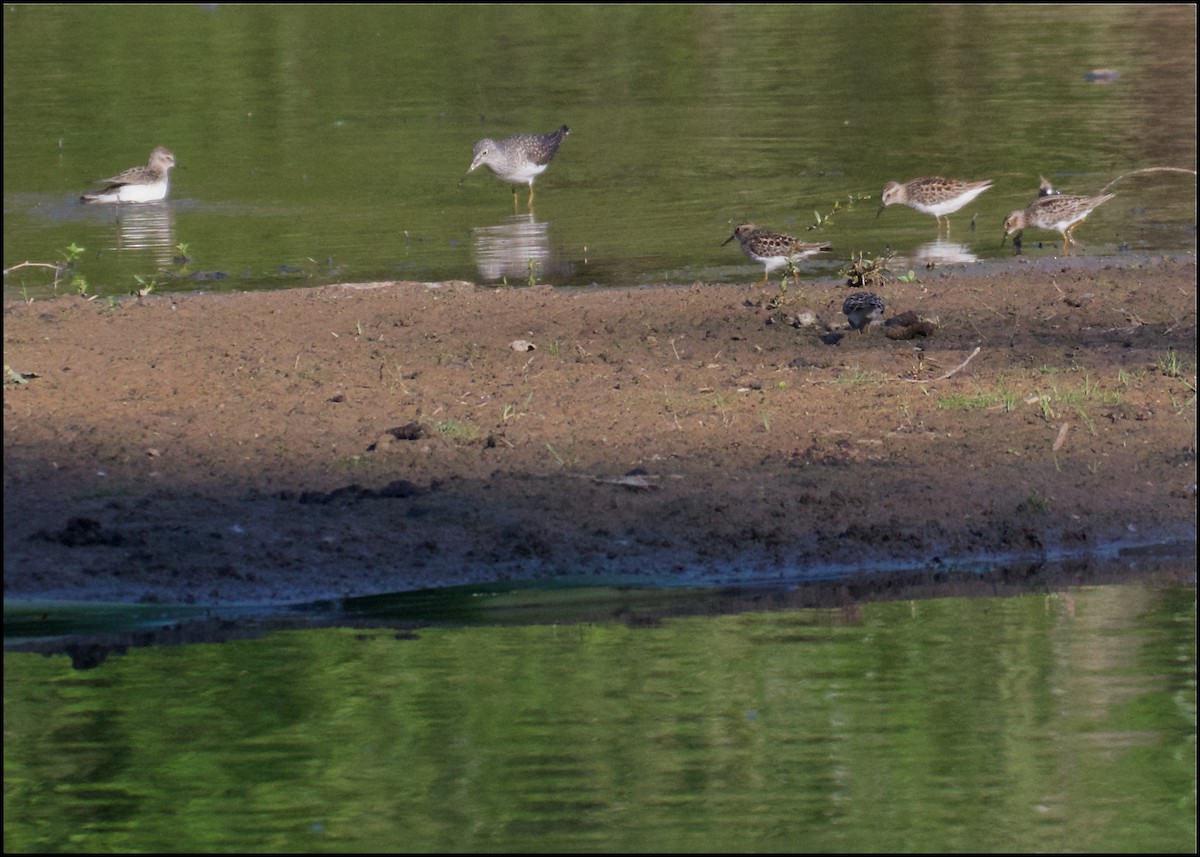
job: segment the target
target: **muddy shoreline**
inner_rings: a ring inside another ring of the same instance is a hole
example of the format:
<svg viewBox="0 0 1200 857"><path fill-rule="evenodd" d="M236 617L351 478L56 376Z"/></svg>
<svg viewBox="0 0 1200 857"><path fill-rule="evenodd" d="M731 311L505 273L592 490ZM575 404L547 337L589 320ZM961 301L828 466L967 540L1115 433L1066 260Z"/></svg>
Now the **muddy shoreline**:
<svg viewBox="0 0 1200 857"><path fill-rule="evenodd" d="M860 334L845 330L843 283L808 284L781 295L747 285L697 284L623 290L493 289L460 282L351 284L269 293L157 295L111 305L74 298L5 305L5 598L176 604L293 603L470 583L555 577L735 586L801 582L827 570L949 569L988 557L1086 557L1116 544L1195 544L1196 272L1195 259L1071 261L1043 259L922 273L915 282L889 281L877 289L892 316L909 310L928 323L927 335L893 339L879 326Z"/></svg>

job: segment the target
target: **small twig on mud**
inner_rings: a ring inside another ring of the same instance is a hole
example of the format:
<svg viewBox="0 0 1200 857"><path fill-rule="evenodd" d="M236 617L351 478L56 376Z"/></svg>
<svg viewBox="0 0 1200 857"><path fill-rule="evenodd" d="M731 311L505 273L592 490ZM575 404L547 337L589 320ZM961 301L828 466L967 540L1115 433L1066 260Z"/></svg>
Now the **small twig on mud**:
<svg viewBox="0 0 1200 857"><path fill-rule="evenodd" d="M675 340L673 337L670 341L671 346L677 360L682 360L678 351L675 346Z"/></svg>
<svg viewBox="0 0 1200 857"><path fill-rule="evenodd" d="M1057 452L1062 448L1065 443L1068 432L1070 427L1070 423L1064 422L1060 428L1055 441L1052 447L1052 452Z"/></svg>
<svg viewBox="0 0 1200 857"><path fill-rule="evenodd" d="M953 369L937 378L929 379L920 379L898 378L896 380L912 383L929 383L948 379L955 374L963 369L980 351L981 347L977 346L974 350L963 362Z"/></svg>
<svg viewBox="0 0 1200 857"><path fill-rule="evenodd" d="M1006 314L996 309L985 302L976 295L975 301L980 305L990 312L1001 318L1007 318Z"/></svg>

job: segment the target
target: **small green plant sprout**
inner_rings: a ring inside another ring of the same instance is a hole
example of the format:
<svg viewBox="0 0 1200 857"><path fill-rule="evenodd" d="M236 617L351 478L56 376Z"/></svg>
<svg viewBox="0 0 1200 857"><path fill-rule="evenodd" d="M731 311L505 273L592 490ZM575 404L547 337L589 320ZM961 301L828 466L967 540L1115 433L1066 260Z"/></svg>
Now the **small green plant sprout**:
<svg viewBox="0 0 1200 857"><path fill-rule="evenodd" d="M1195 377L1190 381L1186 378L1184 365L1173 348L1157 359L1156 364L1159 371L1167 377L1179 380L1193 392L1197 390Z"/></svg>
<svg viewBox="0 0 1200 857"><path fill-rule="evenodd" d="M573 437L564 449L560 450L556 449L552 444L546 442L546 447L560 467L567 468L579 467L580 461L577 440Z"/></svg>
<svg viewBox="0 0 1200 857"><path fill-rule="evenodd" d="M784 295L787 291L787 280L789 276L793 278L797 285L799 284L799 270L794 261L789 259L786 271L781 279L780 288L780 293Z"/></svg>
<svg viewBox="0 0 1200 857"><path fill-rule="evenodd" d="M146 278L141 275L133 275L138 287L131 292L139 298L145 297L155 292L157 285L157 281L155 277Z"/></svg>
<svg viewBox="0 0 1200 857"><path fill-rule="evenodd" d="M886 266L892 255L891 249L886 249L883 254L873 259L864 258L864 253L860 251L856 259L852 257L851 263L838 274L847 278L847 285L858 288L871 288L883 285L894 275Z"/></svg>
<svg viewBox="0 0 1200 857"><path fill-rule="evenodd" d="M909 270L906 275L897 276L897 281L905 283L911 283L915 282L917 278L916 274L913 270Z"/></svg>
<svg viewBox="0 0 1200 857"><path fill-rule="evenodd" d="M442 437L457 443L469 443L479 438L480 430L475 426L469 423L453 419L448 419L435 423L435 428Z"/></svg>
<svg viewBox="0 0 1200 857"><path fill-rule="evenodd" d="M530 287L535 286L538 280L537 265L537 260L531 257L528 261L528 271L527 282Z"/></svg>
<svg viewBox="0 0 1200 857"><path fill-rule="evenodd" d="M1096 436L1098 432L1094 421L1081 406L1077 406L1076 410L1081 422L1085 427L1091 436Z"/></svg>
<svg viewBox="0 0 1200 857"><path fill-rule="evenodd" d="M807 227L807 231L817 230L823 228L831 223L833 216L842 210L848 211L853 210L855 202L862 200L868 200L871 198L869 194L849 194L846 203L844 210L840 200L835 200L827 214L823 215L818 211L814 210L814 223Z"/></svg>
<svg viewBox="0 0 1200 857"><path fill-rule="evenodd" d="M1181 371L1181 365L1177 353L1171 348L1166 354L1157 358L1156 363L1160 372L1168 377L1177 377Z"/></svg>
<svg viewBox="0 0 1200 857"><path fill-rule="evenodd" d="M502 414L502 422L506 424L511 420L528 414L524 409L528 408L533 397L533 393L529 393L523 404L509 403L505 404Z"/></svg>
<svg viewBox="0 0 1200 857"><path fill-rule="evenodd" d="M1050 507L1049 501L1039 496L1036 491L1032 491L1018 506L1018 511L1028 511L1040 513L1048 511Z"/></svg>
<svg viewBox="0 0 1200 857"><path fill-rule="evenodd" d="M63 272L72 271L86 249L79 246L73 242L60 252L63 257ZM70 287L82 296L86 296L89 285L83 276L76 274L71 277ZM56 273L54 285L56 294L60 275Z"/></svg>
<svg viewBox="0 0 1200 857"><path fill-rule="evenodd" d="M186 265L192 260L188 252L189 248L189 244L184 242L180 242L175 245L175 248L180 255L173 257L173 262L178 265Z"/></svg>

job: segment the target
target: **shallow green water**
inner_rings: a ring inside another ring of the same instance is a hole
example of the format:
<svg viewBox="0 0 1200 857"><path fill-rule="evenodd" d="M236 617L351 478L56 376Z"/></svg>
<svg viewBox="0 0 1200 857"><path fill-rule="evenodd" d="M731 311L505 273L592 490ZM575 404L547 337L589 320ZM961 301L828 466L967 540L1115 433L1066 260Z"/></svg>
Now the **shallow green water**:
<svg viewBox="0 0 1200 857"><path fill-rule="evenodd" d="M67 656L5 654L5 850L224 850L441 851L449 850L1109 851L1189 851L1195 845L1195 587L1106 586L1019 597L912 601L633 623L425 628L414 634L344 629L278 633L254 641L132 650L89 671L74 671Z"/></svg>
<svg viewBox="0 0 1200 857"><path fill-rule="evenodd" d="M872 257L892 247L900 270L934 260L999 258L1003 216L1033 199L1041 173L1066 192L1093 193L1134 169L1165 165L1196 169L1196 22L1194 6L817 6L299 7L221 5L142 6L4 6L4 264L59 261L68 246L84 247L76 268L91 294L124 294L152 282L159 290L269 288L386 278L491 282L622 285L703 280L754 281L762 272L723 239L743 220L834 243L833 259L804 263L809 276L832 275L860 250ZM1075 233L1088 254L1195 251L1195 175L1155 173L1120 180L1116 197ZM514 219L510 189L482 170L459 185L479 137L552 130L566 122L573 131L539 181L535 212ZM951 240L936 241L933 218L899 206L875 218L882 184L928 174L993 179L995 187L953 218ZM94 179L143 162L156 144L170 146L179 160L169 202L121 210L76 204ZM26 268L5 278L6 299L53 294L51 272ZM1056 233L1027 235L1027 254L1055 253ZM1085 79L1094 68L1116 68L1120 80L1102 85ZM805 229L841 205L820 231Z"/></svg>

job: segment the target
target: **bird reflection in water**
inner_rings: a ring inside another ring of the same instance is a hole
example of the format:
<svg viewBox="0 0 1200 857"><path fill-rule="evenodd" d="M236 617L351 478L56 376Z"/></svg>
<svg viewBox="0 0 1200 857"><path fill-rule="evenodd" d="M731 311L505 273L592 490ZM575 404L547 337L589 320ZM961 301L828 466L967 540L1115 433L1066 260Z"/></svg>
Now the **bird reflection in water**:
<svg viewBox="0 0 1200 857"><path fill-rule="evenodd" d="M170 204L165 202L155 202L120 206L115 216L118 229L116 251L149 251L156 265L161 268L171 266L176 245L173 214Z"/></svg>
<svg viewBox="0 0 1200 857"><path fill-rule="evenodd" d="M510 216L501 224L474 228L472 235L478 271L483 280L534 284L550 273L570 273L568 265L555 262L550 246L548 222L538 222L532 214Z"/></svg>
<svg viewBox="0 0 1200 857"><path fill-rule="evenodd" d="M945 238L936 239L919 245L913 249L911 256L911 264L918 265L939 265L976 262L978 259L968 246Z"/></svg>

